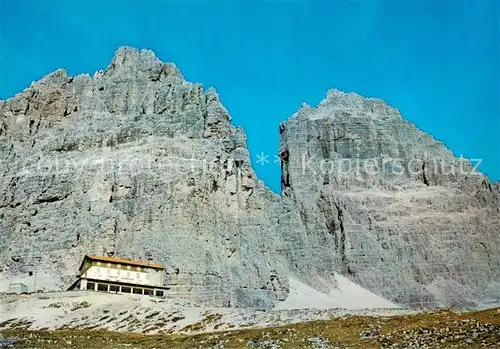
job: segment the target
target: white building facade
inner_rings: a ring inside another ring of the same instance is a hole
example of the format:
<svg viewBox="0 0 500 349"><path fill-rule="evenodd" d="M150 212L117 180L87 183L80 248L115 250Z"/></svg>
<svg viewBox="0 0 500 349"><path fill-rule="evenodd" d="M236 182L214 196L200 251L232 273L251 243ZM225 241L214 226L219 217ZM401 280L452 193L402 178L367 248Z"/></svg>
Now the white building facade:
<svg viewBox="0 0 500 349"><path fill-rule="evenodd" d="M134 261L125 259L92 255L86 255L83 260L79 269L78 280L73 283L68 290L90 290L102 292L139 294L147 295L164 296L168 288L165 286L166 278L165 268L158 264L140 261Z"/></svg>

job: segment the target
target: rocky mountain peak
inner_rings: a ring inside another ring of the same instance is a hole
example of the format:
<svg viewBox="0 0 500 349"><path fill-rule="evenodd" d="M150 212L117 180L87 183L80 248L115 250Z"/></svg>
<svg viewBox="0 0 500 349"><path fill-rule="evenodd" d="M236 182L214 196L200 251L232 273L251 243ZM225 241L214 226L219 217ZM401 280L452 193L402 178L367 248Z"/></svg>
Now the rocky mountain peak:
<svg viewBox="0 0 500 349"><path fill-rule="evenodd" d="M363 117L383 119L387 118L402 119L401 115L398 110L389 105L382 100L375 98L367 98L355 93L348 93L335 89L328 90L326 98L321 101L316 108L314 108L304 103L294 117L314 119L342 117Z"/></svg>
<svg viewBox="0 0 500 349"><path fill-rule="evenodd" d="M30 88L38 88L43 89L44 87L55 86L59 86L65 83L70 83L73 79L67 72L65 69L60 69L48 74L40 80L36 82L33 82Z"/></svg>
<svg viewBox="0 0 500 349"><path fill-rule="evenodd" d="M398 111L382 101L336 90L330 90L326 98L315 108L304 106L280 127L280 150L284 160L282 166L282 187L284 195L294 201L308 233L324 239L323 245L334 257L337 270L367 288L399 304L424 307L465 305L476 306L499 300L500 278L500 221L498 217L500 206L500 192L498 184L493 184L467 161L455 157L446 146L401 117Z"/></svg>
<svg viewBox="0 0 500 349"><path fill-rule="evenodd" d="M162 63L151 51L120 47L107 69L94 74L71 77L63 69L50 74L12 98L0 103L0 292L6 290L11 282L22 282L42 290L62 290L74 282L74 274L85 253L154 261L169 267L170 296L220 306L269 307L287 297L292 279L329 294L338 287L336 272L398 304L410 306L480 306L499 300L500 278L500 223L498 219L500 196L499 188L468 168L456 167L454 155L442 144L401 117L398 111L380 100L332 89L317 107L304 106L280 127L283 197L273 194L258 180L252 168L243 129L231 125L229 114L214 89L204 90L201 84L186 82L174 64Z"/></svg>
<svg viewBox="0 0 500 349"><path fill-rule="evenodd" d="M251 166L244 130L231 125L229 114L212 87L205 92L202 85L185 81L175 65L160 62L151 51L120 48L106 70L90 75L68 76L64 70L59 70L34 83L22 93L0 104L0 162L7 165L0 167L0 291L6 290L11 282L19 281L42 290L62 290L74 282L74 274L85 253L154 261L168 267L173 272L167 276L172 296L220 306L251 306L268 307L285 298L288 291L288 272L293 268L298 276L314 284L325 274L308 268L309 259L300 260L294 250L303 233L296 214L258 180ZM43 272L38 273L36 285L29 277L35 267ZM318 248L305 241L302 248L313 250Z"/></svg>
<svg viewBox="0 0 500 349"><path fill-rule="evenodd" d="M184 80L183 76L174 63L164 63L158 59L153 51L145 49L139 51L138 49L129 47L120 47L116 52L111 62L106 71L106 73L113 74L120 74L125 75L129 78L133 78L134 74L139 74L144 73L153 81L163 80L169 78L175 78Z"/></svg>
<svg viewBox="0 0 500 349"><path fill-rule="evenodd" d="M156 136L178 137L184 135L191 138L212 138L224 140L229 150L234 146L232 139L235 132L242 133L231 126L229 113L220 102L219 97L214 89L210 88L205 92L201 84L187 82L174 64L161 62L152 51L123 47L117 50L108 68L97 72L91 78L87 73L71 78L64 69L60 69L31 84L25 91L0 104L2 115L0 126L9 131L5 133L15 148L28 139L32 139L31 144L36 149L43 147L50 149L74 149L77 143L79 148L100 146L104 143L117 144L126 140L138 139L145 136Z"/></svg>

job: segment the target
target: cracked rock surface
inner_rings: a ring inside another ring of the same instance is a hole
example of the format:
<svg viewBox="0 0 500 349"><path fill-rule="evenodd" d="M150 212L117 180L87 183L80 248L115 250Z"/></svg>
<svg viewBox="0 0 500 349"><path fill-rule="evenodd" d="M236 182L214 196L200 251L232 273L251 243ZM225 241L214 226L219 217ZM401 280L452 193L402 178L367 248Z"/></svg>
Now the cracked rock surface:
<svg viewBox="0 0 500 349"><path fill-rule="evenodd" d="M267 307L287 297L289 266L306 279L315 280L310 271L311 260L296 253L297 248L307 255L307 248L318 249L307 242L297 214L259 181L250 165L245 133L230 124L230 117L213 88L204 92L203 85L186 82L174 64L161 63L149 50L138 51L127 47L118 50L108 68L95 74L70 77L63 69L52 73L9 100L0 102L0 289L5 292L10 282L21 281L32 290L59 290L67 288L73 281L83 255L91 253L154 261L167 266L167 279L173 295L217 306L244 306Z"/></svg>
<svg viewBox="0 0 500 349"><path fill-rule="evenodd" d="M330 89L326 98L315 108L305 105L294 115L280 126L282 167L282 188L284 196L295 202L308 235L324 242L326 257L333 257L337 271L373 292L399 304L414 307L455 306L486 306L500 303L500 191L498 183L492 183L467 161L457 158L442 144L401 117L400 113L380 100Z"/></svg>
<svg viewBox="0 0 500 349"><path fill-rule="evenodd" d="M500 188L484 176L473 171L471 165L454 157L444 146L403 119L398 111L381 101L333 90L317 108L305 106L280 126L283 194L280 198L258 180L250 164L245 131L230 124L230 117L215 91L185 80L175 65L160 62L151 51L119 48L107 69L94 74L71 77L63 70L55 71L9 100L0 101L0 292L5 292L11 282L24 282L30 290L65 290L73 281L83 254L95 254L153 261L167 266L167 281L171 288L170 295L211 306L267 308L288 297L290 276L326 294L336 288L335 271L340 273L371 291L401 305L477 307L500 303Z"/></svg>

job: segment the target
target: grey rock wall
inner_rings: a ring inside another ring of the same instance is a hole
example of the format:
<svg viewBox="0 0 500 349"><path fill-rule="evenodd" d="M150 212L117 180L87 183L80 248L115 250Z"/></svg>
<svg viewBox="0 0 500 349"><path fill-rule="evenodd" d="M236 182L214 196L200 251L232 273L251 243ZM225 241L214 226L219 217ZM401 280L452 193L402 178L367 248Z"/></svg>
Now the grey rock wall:
<svg viewBox="0 0 500 349"><path fill-rule="evenodd" d="M333 256L338 271L368 289L397 303L409 306L484 306L500 302L500 185L492 183L468 161L456 158L444 145L402 118L398 111L379 100L341 92L337 90L330 90L326 99L315 108L305 105L293 116L280 126L282 166L282 194L296 203L303 223L308 233L325 241L325 256Z"/></svg>
<svg viewBox="0 0 500 349"><path fill-rule="evenodd" d="M75 273L84 254L90 253L149 260L166 265L172 294L207 305L245 307L269 307L288 296L290 275L325 293L336 287L335 272L339 272L366 288L397 303L412 306L480 306L498 302L500 285L499 187L455 157L443 145L401 118L398 112L381 101L332 90L318 108L304 107L280 127L283 195L279 197L258 180L250 164L244 130L231 125L230 117L215 91L186 81L174 65L160 62L151 51L120 48L106 71L72 77L63 70L55 71L7 101L0 102L0 293L12 282L23 282L32 290L63 290L75 280Z"/></svg>
<svg viewBox="0 0 500 349"><path fill-rule="evenodd" d="M23 92L0 104L0 263L0 287L6 289L11 281L23 281L30 289L59 290L68 287L75 279L75 273L84 254L91 253L155 261L168 267L168 282L175 294L194 301L221 306L246 306L267 307L287 297L289 265L310 278L308 260L297 257L293 248L304 233L296 213L257 179L250 165L244 131L230 125L230 117L213 88L205 91L201 85L186 82L175 65L161 63L151 51L120 48L108 68L93 75L68 76L64 70L59 70L34 83Z"/></svg>

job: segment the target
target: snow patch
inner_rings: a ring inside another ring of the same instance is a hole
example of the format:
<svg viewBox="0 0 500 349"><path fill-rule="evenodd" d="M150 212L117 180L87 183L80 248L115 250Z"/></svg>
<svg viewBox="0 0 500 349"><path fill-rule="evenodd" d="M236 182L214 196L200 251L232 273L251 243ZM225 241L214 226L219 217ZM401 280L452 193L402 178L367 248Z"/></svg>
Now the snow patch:
<svg viewBox="0 0 500 349"><path fill-rule="evenodd" d="M359 309L378 308L389 309L400 308L399 306L369 291L345 277L335 272L335 276L338 286L327 294L319 291L292 277L289 277L290 290L289 295L286 300L277 304L275 308L280 309L304 309L308 308L317 309L329 309L333 308L354 309Z"/></svg>

